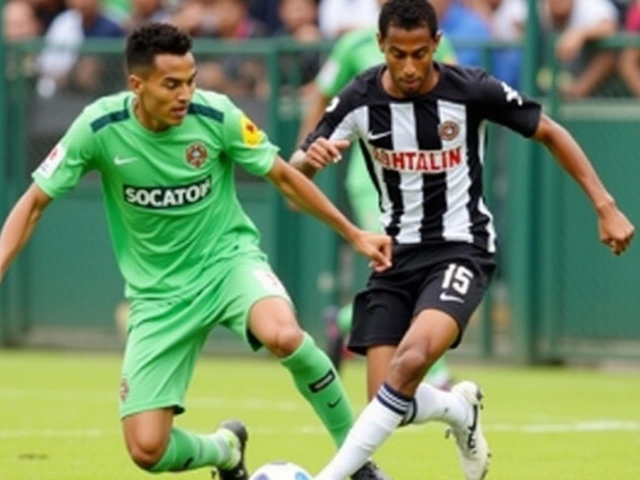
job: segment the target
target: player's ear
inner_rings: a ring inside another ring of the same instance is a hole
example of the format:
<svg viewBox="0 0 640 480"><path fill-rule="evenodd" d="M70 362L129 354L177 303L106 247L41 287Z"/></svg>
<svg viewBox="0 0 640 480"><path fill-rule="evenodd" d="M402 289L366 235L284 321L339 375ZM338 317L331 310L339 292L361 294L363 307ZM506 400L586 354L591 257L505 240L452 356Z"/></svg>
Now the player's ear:
<svg viewBox="0 0 640 480"><path fill-rule="evenodd" d="M138 75L131 73L128 77L128 81L131 91L135 93L135 94L139 94L143 84L142 80Z"/></svg>

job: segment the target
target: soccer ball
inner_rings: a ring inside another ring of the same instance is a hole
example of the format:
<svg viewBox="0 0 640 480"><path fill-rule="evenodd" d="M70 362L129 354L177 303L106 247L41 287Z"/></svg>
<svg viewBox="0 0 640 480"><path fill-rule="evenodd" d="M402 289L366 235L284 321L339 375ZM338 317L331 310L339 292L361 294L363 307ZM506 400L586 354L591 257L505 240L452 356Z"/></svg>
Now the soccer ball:
<svg viewBox="0 0 640 480"><path fill-rule="evenodd" d="M264 465L254 472L250 479L251 480L312 480L312 476L303 468L293 463L285 461L280 462L271 462Z"/></svg>

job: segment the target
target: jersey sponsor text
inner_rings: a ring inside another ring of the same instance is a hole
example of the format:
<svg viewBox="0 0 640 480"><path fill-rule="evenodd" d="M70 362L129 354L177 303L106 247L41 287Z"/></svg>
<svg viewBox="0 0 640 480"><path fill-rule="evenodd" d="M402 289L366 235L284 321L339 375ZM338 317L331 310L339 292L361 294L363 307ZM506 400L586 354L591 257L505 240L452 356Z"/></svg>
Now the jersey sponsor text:
<svg viewBox="0 0 640 480"><path fill-rule="evenodd" d="M208 196L211 192L211 178L207 177L203 179L187 185L168 187L140 187L124 185L124 198L127 203L134 205L152 209L163 209L196 204Z"/></svg>
<svg viewBox="0 0 640 480"><path fill-rule="evenodd" d="M406 151L388 150L376 147L373 150L373 158L381 164L385 168L398 171L408 171L430 173L434 174L444 172L457 167L462 163L462 147L445 150L415 151Z"/></svg>

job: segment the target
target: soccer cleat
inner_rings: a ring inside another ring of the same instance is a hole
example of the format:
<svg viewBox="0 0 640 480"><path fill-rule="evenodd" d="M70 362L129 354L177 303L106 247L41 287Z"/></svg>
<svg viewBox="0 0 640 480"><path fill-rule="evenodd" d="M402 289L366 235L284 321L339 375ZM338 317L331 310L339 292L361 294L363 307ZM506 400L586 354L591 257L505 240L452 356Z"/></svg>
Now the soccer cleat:
<svg viewBox="0 0 640 480"><path fill-rule="evenodd" d="M390 480L390 478L383 473L377 466L373 461L369 460L357 471L351 476L351 480Z"/></svg>
<svg viewBox="0 0 640 480"><path fill-rule="evenodd" d="M219 426L219 430L226 430L231 433L230 438L231 438L232 448L237 448L240 454L240 458L236 465L229 469L224 469L217 466L217 471L220 480L249 480L249 474L245 464L245 454L246 444L248 440L248 433L246 428L243 423L237 420L228 420L223 422ZM212 473L212 477L216 478L216 469Z"/></svg>
<svg viewBox="0 0 640 480"><path fill-rule="evenodd" d="M453 434L457 444L458 454L466 480L481 480L485 478L488 472L491 454L490 454L487 442L482 432L480 421L483 394L479 386L473 382L465 381L452 386L451 392L459 397L470 406L471 411L470 420L464 427L448 427L445 434L446 438Z"/></svg>

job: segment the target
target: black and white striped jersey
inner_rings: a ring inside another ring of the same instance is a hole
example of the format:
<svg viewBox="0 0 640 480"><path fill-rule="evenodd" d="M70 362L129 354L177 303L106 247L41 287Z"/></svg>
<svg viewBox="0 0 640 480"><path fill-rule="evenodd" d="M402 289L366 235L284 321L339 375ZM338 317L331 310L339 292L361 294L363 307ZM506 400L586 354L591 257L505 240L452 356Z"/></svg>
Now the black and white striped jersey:
<svg viewBox="0 0 640 480"><path fill-rule="evenodd" d="M329 105L320 123L301 145L305 151L316 138L347 139L360 144L372 180L378 190L382 224L387 234L400 244L455 242L472 243L490 252L495 251L495 232L492 216L484 201L482 172L485 153L485 128L487 120L506 126L528 137L534 134L540 118L541 106L480 69L436 64L441 76L434 89L422 96L409 99L400 99L390 96L382 87L381 78L385 65L376 66L356 77Z"/></svg>

